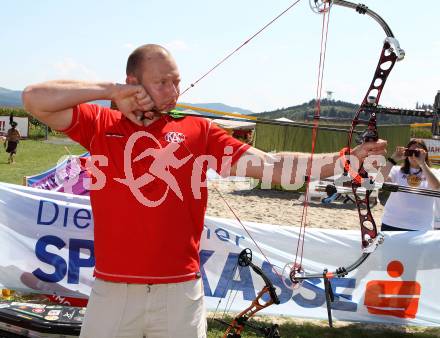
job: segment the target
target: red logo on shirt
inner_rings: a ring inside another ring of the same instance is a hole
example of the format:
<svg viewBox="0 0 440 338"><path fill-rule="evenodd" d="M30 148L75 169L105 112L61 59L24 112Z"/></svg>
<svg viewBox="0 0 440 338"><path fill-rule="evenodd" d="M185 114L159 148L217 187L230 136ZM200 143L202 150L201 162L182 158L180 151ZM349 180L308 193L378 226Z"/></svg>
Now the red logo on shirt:
<svg viewBox="0 0 440 338"><path fill-rule="evenodd" d="M364 303L369 313L373 314L391 316L402 318L415 318L418 309L419 299L421 291L421 287L419 283L415 281L400 281L376 280L367 283ZM396 260L389 263L387 267L387 271L390 277L397 278L403 274L404 268L401 262Z"/></svg>

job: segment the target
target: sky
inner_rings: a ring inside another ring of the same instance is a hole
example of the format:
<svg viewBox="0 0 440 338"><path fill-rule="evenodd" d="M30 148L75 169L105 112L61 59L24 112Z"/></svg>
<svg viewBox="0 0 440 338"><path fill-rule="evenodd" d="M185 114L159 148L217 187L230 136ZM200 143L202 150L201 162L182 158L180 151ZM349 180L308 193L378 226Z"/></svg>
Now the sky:
<svg viewBox="0 0 440 338"><path fill-rule="evenodd" d="M181 90L185 88L291 4L294 0L182 0L75 0L2 0L0 36L2 46L0 53L0 87L19 90L30 84L55 79L74 79L88 81L124 82L126 59L133 49L145 43L162 44L172 52L179 66L182 78ZM299 3L212 73L181 97L181 101L194 103L219 102L259 112L297 105L315 98L318 69L322 16L311 12L308 0L300 0ZM387 81L380 103L387 106L413 108L417 102L432 104L435 95L440 88L440 38L438 24L438 0L364 0L365 4L384 18L407 54L405 59L396 64ZM348 8L335 6L331 10L323 86L323 95L332 90L334 99L360 103L368 88L378 61L385 34L375 21Z"/></svg>

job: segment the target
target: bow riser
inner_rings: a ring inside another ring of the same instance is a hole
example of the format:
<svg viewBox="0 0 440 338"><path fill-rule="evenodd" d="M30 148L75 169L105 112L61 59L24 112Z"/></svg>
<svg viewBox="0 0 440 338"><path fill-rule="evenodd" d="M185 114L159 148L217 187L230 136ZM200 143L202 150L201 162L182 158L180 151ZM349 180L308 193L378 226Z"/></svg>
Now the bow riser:
<svg viewBox="0 0 440 338"><path fill-rule="evenodd" d="M351 184L353 193L358 211L361 231L361 236L362 248L365 249L369 247L377 236L377 227L370 208L370 197L372 190L368 189L363 197L358 196L357 189L362 186L370 187L373 182L369 177L367 172L361 164L357 173L350 168L350 164L348 160L343 158L345 172L352 178ZM388 39L386 39L372 80L360 107L354 117L350 131L354 131L359 122L360 115L365 112L365 107L376 107L378 103L387 79L390 73L399 57L394 51ZM375 111L370 109L369 114L370 115L366 131L362 135L361 143L378 141L379 137L377 129L377 116ZM343 156L350 155L350 148L352 141L353 133L349 132L347 150Z"/></svg>

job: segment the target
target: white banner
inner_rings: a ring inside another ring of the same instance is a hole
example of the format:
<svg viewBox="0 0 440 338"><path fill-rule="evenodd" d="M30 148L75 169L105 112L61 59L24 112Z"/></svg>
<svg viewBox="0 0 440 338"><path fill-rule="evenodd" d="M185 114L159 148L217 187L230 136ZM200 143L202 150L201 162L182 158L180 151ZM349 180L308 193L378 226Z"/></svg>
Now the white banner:
<svg viewBox="0 0 440 338"><path fill-rule="evenodd" d="M18 123L17 124L17 128L19 131L21 136L25 138L29 137L28 136L29 124L29 119L26 117L16 117L14 116L13 120ZM0 116L0 136L6 136L7 132L11 127L9 123L11 117L7 116Z"/></svg>
<svg viewBox="0 0 440 338"><path fill-rule="evenodd" d="M0 183L0 286L27 292L54 293L65 296L87 297L91 289L94 262L93 241L93 225L88 197L72 195ZM423 232L397 232L385 235L385 242L359 268L344 278L335 278L331 281L336 300L332 305L334 318L341 320L406 324L427 326L440 324L440 291L437 287L440 269L440 262L437 258L440 251L440 231ZM230 293L237 293L230 310L240 311L247 307L264 285L263 280L248 267L238 269L233 276L238 254L248 246L253 252L253 262L263 270L273 282L277 289L281 304L268 307L263 313L287 316L327 319L323 282L319 279L305 281L301 287L293 291L283 283L279 275L285 264L293 261L298 235L298 228L246 222L247 229L268 258L263 257L245 231L236 221L206 217L200 256L207 306L211 310L216 309L219 298L223 298L220 309L225 306ZM304 258L302 263L307 272L321 272L325 267L330 270L353 263L360 255L360 231L317 229L307 229Z"/></svg>
<svg viewBox="0 0 440 338"><path fill-rule="evenodd" d="M437 160L439 160L440 158L440 140L432 139L423 139L428 149L430 159Z"/></svg>

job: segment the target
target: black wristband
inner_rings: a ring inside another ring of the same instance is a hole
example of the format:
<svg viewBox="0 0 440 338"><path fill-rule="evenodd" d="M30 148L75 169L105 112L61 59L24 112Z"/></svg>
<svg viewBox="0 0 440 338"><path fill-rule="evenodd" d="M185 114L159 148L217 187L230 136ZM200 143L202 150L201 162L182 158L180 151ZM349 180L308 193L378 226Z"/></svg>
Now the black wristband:
<svg viewBox="0 0 440 338"><path fill-rule="evenodd" d="M397 165L397 163L393 158L389 157L387 159L391 164L396 165Z"/></svg>

